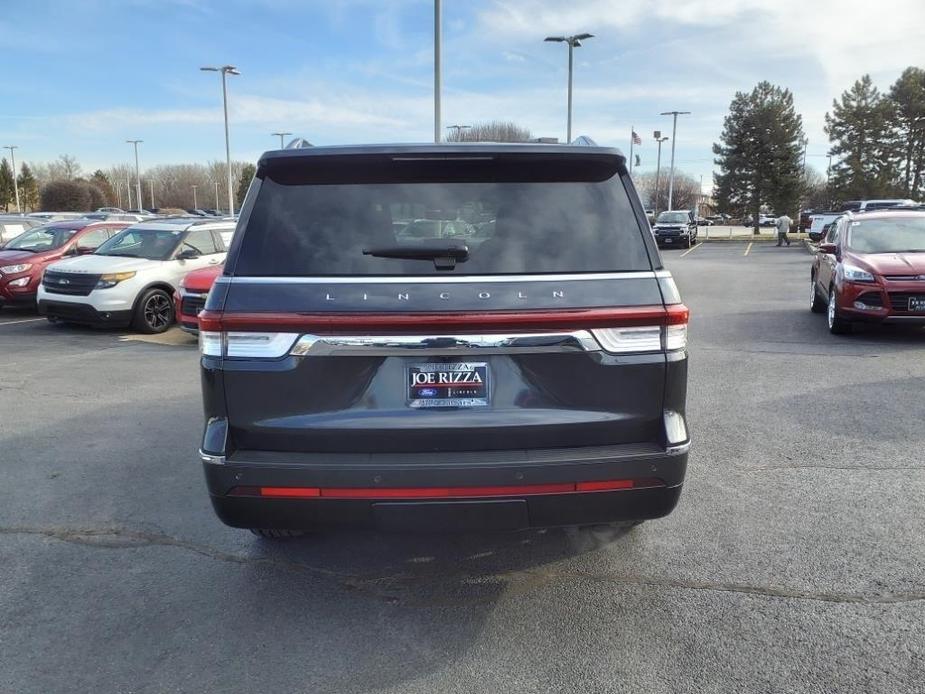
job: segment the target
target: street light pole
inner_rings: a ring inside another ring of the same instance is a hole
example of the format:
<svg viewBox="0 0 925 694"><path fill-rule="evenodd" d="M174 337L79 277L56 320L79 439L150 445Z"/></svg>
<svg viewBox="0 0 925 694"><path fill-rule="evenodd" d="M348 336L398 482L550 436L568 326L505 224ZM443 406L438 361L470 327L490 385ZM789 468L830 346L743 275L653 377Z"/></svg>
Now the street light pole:
<svg viewBox="0 0 925 694"><path fill-rule="evenodd" d="M441 103L442 81L442 66L441 62L442 44L442 4L441 0L434 0L434 142L439 143L441 139L442 125Z"/></svg>
<svg viewBox="0 0 925 694"><path fill-rule="evenodd" d="M280 140L280 149L284 149L284 136L288 136L293 134L289 132L276 132L271 134L274 136L279 136Z"/></svg>
<svg viewBox="0 0 925 694"><path fill-rule="evenodd" d="M18 213L22 213L22 210L20 206L20 202L16 169L15 156L14 151L19 147L15 145L10 145L2 147L9 150L10 150L11 157L12 175L14 185L16 208Z"/></svg>
<svg viewBox="0 0 925 694"><path fill-rule="evenodd" d="M198 209L198 207L197 190L198 186L194 184L193 186L192 184L193 196L193 208L194 210Z"/></svg>
<svg viewBox="0 0 925 694"><path fill-rule="evenodd" d="M668 210L672 209L673 201L673 182L675 166L675 156L676 134L677 119L678 115L688 115L692 112L678 111L662 112L660 115L673 115L673 124L671 152L671 159L669 185Z"/></svg>
<svg viewBox="0 0 925 694"><path fill-rule="evenodd" d="M571 143L572 139L572 112L573 90L573 49L582 46L582 41L595 36L589 33L583 33L581 34L566 36L548 36L544 40L548 42L565 42L568 46L568 85L567 108L567 143Z"/></svg>
<svg viewBox="0 0 925 694"><path fill-rule="evenodd" d="M219 185L217 181L214 182L215 196L215 207L217 213L219 209Z"/></svg>
<svg viewBox="0 0 925 694"><path fill-rule="evenodd" d="M663 142L669 139L667 136L661 136L661 131L654 131L653 136L658 145L657 164L655 188L655 193L653 205L653 212L657 217L658 209L658 198L660 178L660 163L661 147Z"/></svg>
<svg viewBox="0 0 925 694"><path fill-rule="evenodd" d="M136 199L139 211L143 208L139 168L138 144L143 142L143 140L138 139L134 140L126 140L126 143L133 144L134 146L135 160L136 186Z"/></svg>
<svg viewBox="0 0 925 694"><path fill-rule="evenodd" d="M220 67L200 67L202 71L220 72L222 79L222 87L224 118L226 153L227 184L229 215L234 216L233 186L230 150L230 143L228 113L227 86L227 75L241 75L236 67L231 65L225 65Z"/></svg>

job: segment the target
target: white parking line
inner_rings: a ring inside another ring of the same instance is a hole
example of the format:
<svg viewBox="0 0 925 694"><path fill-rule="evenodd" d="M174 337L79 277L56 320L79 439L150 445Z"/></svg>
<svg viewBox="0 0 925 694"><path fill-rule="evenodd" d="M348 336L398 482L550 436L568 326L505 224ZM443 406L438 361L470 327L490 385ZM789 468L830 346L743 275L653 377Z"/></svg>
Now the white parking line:
<svg viewBox="0 0 925 694"><path fill-rule="evenodd" d="M753 242L749 242L743 256L748 256L753 244Z"/></svg>
<svg viewBox="0 0 925 694"><path fill-rule="evenodd" d="M680 255L679 257L683 257L697 249L699 247L703 245L703 242L693 246Z"/></svg>
<svg viewBox="0 0 925 694"><path fill-rule="evenodd" d="M45 318L35 318L31 319L27 319L8 321L0 321L0 326L7 325L24 323L41 321L45 321Z"/></svg>

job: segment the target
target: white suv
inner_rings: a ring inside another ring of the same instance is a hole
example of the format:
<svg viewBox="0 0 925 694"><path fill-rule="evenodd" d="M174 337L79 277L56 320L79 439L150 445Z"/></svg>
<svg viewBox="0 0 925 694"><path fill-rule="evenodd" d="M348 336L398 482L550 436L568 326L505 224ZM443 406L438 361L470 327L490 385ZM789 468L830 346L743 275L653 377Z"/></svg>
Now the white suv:
<svg viewBox="0 0 925 694"><path fill-rule="evenodd" d="M234 222L179 218L140 223L125 229L98 247L95 253L54 263L47 268L37 295L39 311L51 321L60 321L123 326L131 325L143 333L163 333L175 321L173 295L181 279L190 271L224 262L228 243L234 230Z"/></svg>

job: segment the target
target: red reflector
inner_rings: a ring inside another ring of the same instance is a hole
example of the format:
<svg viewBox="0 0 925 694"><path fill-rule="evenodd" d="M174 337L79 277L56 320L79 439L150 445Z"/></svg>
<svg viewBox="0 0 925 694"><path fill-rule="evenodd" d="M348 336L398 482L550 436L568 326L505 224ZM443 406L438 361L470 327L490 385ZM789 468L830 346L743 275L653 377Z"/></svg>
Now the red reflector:
<svg viewBox="0 0 925 694"><path fill-rule="evenodd" d="M634 484L633 480L614 480L610 481L602 481L580 482L576 484L576 491L582 492L585 491L593 491L614 490L632 488Z"/></svg>
<svg viewBox="0 0 925 694"><path fill-rule="evenodd" d="M650 481L638 485L634 480L610 480L604 481L556 483L544 484L504 486L386 488L326 488L282 487L236 488L230 495L244 495L246 490L254 490L262 497L291 498L363 499L469 498L474 497L519 496L619 490L632 488L636 486L653 486Z"/></svg>
<svg viewBox="0 0 925 694"><path fill-rule="evenodd" d="M321 490L317 488L289 487L259 487L260 496L277 497L295 497L299 498L316 497L321 496Z"/></svg>
<svg viewBox="0 0 925 694"><path fill-rule="evenodd" d="M440 328L467 330L482 329L500 331L514 329L584 329L650 325L687 324L689 311L683 304L666 306L646 306L540 311L505 311L449 313L351 313L347 314L249 313L224 313L213 311L204 311L199 314L200 329L209 332L232 331L275 331L312 332L316 334L348 334L362 331L367 334L409 332Z"/></svg>

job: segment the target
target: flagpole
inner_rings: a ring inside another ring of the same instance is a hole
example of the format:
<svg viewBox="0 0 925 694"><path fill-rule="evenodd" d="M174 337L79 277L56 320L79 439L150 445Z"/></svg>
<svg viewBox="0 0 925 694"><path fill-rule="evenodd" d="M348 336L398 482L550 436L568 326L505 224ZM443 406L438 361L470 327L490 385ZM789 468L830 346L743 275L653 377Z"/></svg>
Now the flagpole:
<svg viewBox="0 0 925 694"><path fill-rule="evenodd" d="M634 128L634 124L631 127L631 135L630 158L629 156L630 161L629 172L632 173L634 158L633 159L634 143L634 135L635 131Z"/></svg>

